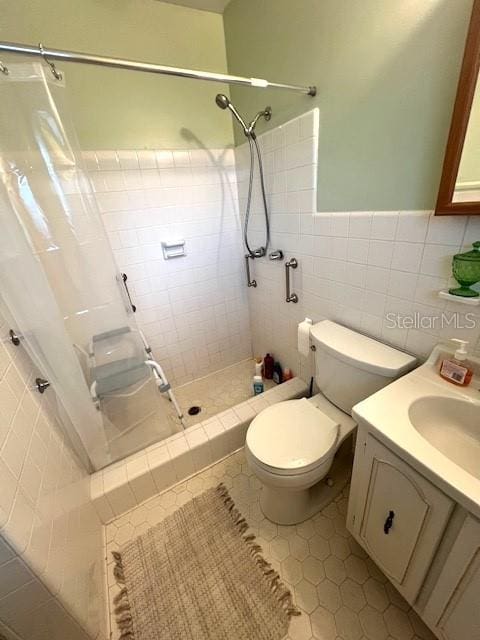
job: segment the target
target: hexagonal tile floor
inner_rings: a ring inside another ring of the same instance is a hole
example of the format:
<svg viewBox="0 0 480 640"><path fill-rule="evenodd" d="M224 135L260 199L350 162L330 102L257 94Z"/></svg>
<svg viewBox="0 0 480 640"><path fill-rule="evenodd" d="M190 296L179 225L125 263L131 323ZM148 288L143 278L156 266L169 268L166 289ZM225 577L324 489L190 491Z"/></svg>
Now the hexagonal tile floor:
<svg viewBox="0 0 480 640"><path fill-rule="evenodd" d="M348 490L344 490L340 496L313 518L295 526L278 526L264 518L259 505L259 483L247 466L243 451L239 451L226 459L148 501L106 526L108 584L111 601L118 590L114 580L111 552L157 523L187 501L207 488L223 482L255 533L266 557L279 572L292 591L296 602L302 611L302 615L292 619L287 640L435 640L433 635L348 532L345 526ZM112 639L116 640L118 636L115 624L112 619Z"/></svg>

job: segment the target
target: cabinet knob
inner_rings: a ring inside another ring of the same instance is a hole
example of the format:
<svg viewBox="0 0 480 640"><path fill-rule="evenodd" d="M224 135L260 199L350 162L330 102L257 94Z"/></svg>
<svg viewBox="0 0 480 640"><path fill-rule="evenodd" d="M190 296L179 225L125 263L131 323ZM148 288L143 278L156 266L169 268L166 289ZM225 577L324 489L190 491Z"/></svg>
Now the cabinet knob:
<svg viewBox="0 0 480 640"><path fill-rule="evenodd" d="M391 510L390 510L384 524L384 533L388 535L389 531L391 528L393 524L393 520L395 515L393 511Z"/></svg>

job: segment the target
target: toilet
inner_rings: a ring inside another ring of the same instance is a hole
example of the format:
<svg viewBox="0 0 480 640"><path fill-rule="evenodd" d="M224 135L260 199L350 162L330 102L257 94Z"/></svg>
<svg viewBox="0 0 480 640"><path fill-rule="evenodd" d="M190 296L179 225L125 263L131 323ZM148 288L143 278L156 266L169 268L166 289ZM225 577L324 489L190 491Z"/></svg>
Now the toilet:
<svg viewBox="0 0 480 640"><path fill-rule="evenodd" d="M320 392L309 399L304 398L276 403L261 411L250 424L247 432L245 450L247 462L262 485L260 505L265 517L276 523L286 525L298 523L312 516L334 498L343 488L348 480L350 468L350 457L348 465L334 462L348 436L353 435L356 425L350 414L353 406L415 367L416 360L411 356L331 321L325 320L311 326L310 338L315 354L315 381Z"/></svg>

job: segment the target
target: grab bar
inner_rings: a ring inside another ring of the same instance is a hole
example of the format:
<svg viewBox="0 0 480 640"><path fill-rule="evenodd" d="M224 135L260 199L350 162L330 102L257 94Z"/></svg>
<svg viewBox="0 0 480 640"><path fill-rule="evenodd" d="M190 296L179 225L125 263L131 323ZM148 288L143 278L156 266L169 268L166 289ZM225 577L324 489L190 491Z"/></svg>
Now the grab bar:
<svg viewBox="0 0 480 640"><path fill-rule="evenodd" d="M285 263L286 290L286 302L288 303L292 302L293 303L298 303L298 297L296 293L291 293L290 288L290 269L295 269L298 267L298 263L295 258L291 258L288 262Z"/></svg>
<svg viewBox="0 0 480 640"><path fill-rule="evenodd" d="M122 273L121 275L124 286L128 299L130 305L133 312L134 314L136 311L136 305L133 304L127 283L128 278L126 273Z"/></svg>
<svg viewBox="0 0 480 640"><path fill-rule="evenodd" d="M251 259L253 260L254 258L248 254L246 254L245 257L246 272L247 278L247 286L250 287L257 287L257 283L255 279L251 280L250 269L249 260Z"/></svg>

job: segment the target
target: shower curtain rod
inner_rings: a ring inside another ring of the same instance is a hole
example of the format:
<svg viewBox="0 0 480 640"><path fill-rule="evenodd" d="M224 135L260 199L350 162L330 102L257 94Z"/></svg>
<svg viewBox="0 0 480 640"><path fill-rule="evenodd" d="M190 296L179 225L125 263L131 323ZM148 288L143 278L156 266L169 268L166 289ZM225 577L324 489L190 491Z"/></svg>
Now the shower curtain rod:
<svg viewBox="0 0 480 640"><path fill-rule="evenodd" d="M312 96L316 96L316 86L303 86L271 82L263 79L237 76L168 66L89 54L64 50L47 48L41 45L35 46L17 43L5 42L0 42L0 51L10 52L33 56L42 57L48 62L52 60L60 60L115 68L174 76L217 82L263 88L271 88L295 91Z"/></svg>

